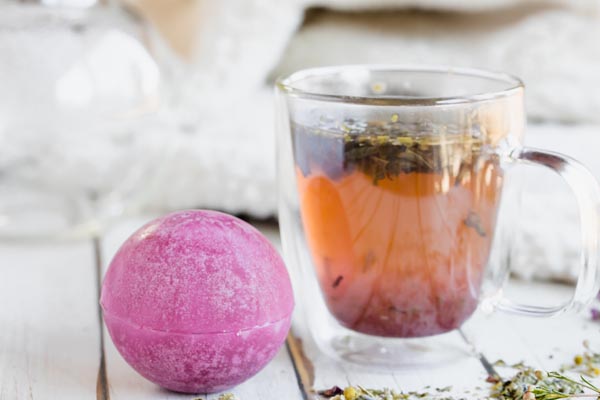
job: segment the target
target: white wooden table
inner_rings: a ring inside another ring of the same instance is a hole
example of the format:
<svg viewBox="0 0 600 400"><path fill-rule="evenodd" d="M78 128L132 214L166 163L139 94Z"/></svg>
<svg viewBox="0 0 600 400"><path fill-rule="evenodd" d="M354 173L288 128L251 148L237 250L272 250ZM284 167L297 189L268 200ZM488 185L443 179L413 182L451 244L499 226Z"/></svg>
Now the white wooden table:
<svg viewBox="0 0 600 400"><path fill-rule="evenodd" d="M218 395L185 395L168 392L143 379L125 363L114 347L102 324L98 304L99 285L106 266L121 242L147 219L133 219L122 223L112 229L100 240L44 244L0 244L0 400L27 399L111 399L118 400L217 399ZM308 399L315 398L313 390L352 384L376 388L387 387L406 390L452 386L452 394L473 399L485 398L488 386L484 381L487 376L486 361L505 360L508 364L523 361L532 366L552 370L572 360L574 354L582 352L584 339L600 345L600 322L590 321L588 314L568 315L546 320L524 318L499 314L488 316L478 313L451 339L473 355L451 363L423 370L375 372L335 363L319 353L305 333L301 321L296 320L287 343L272 362L256 376L232 390L241 400ZM554 303L569 296L572 287L549 284L526 284L513 282L509 291L520 298L545 303ZM277 228L261 225L264 232L278 245Z"/></svg>

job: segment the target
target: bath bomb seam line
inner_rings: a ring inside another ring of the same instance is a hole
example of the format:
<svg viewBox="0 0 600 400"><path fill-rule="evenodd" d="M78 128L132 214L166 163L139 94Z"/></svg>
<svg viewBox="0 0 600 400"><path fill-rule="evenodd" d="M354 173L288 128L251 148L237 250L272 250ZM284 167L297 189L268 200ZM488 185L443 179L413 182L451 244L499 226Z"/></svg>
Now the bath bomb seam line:
<svg viewBox="0 0 600 400"><path fill-rule="evenodd" d="M231 334L233 333L240 334L257 329L261 329L273 325L277 324L289 319L291 317L293 310L286 316L277 320L268 322L258 325L237 330L216 331L196 332L184 332L176 330L163 330L139 325L122 317L114 315L107 311L101 303L103 311L103 315L123 323L137 329L147 331L161 333L166 333L180 335L200 335Z"/></svg>

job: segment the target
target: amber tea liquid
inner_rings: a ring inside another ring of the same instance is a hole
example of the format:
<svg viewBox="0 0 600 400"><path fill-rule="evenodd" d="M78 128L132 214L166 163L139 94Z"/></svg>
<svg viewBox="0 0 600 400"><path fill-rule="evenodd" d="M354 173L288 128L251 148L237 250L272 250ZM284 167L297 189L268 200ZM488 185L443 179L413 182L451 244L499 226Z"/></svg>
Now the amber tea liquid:
<svg viewBox="0 0 600 400"><path fill-rule="evenodd" d="M434 335L458 328L476 309L485 266L488 260L501 190L502 174L496 160L483 154L484 144L472 132L458 132L422 125L401 125L394 121L380 122L347 121L338 125L314 128L293 124L293 143L302 222L318 280L330 312L343 326L362 333L388 337L414 337Z"/></svg>

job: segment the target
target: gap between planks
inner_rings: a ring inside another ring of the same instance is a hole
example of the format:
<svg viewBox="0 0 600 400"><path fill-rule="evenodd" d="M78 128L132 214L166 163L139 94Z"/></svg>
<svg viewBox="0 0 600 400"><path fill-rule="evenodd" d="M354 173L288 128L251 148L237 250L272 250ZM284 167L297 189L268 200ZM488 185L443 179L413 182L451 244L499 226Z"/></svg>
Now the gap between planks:
<svg viewBox="0 0 600 400"><path fill-rule="evenodd" d="M99 338L100 356L96 387L96 400L110 400L110 395L106 365L105 346L105 336L103 326L103 320L102 309L99 300L100 300L102 276L102 245L99 237L96 236L92 239L94 252L94 263L96 282L96 288L97 308L99 324Z"/></svg>
<svg viewBox="0 0 600 400"><path fill-rule="evenodd" d="M293 334L291 329L286 340L286 348L290 357L295 374L299 390L302 396L303 400L309 400L311 395L315 394L314 385L314 366L310 359L304 353L302 341Z"/></svg>
<svg viewBox="0 0 600 400"><path fill-rule="evenodd" d="M458 331L463 341L468 345L472 347L474 355L476 356L488 375L491 376L499 376L493 365L483 353L477 349L476 345L469 340L463 329L464 328L459 328Z"/></svg>

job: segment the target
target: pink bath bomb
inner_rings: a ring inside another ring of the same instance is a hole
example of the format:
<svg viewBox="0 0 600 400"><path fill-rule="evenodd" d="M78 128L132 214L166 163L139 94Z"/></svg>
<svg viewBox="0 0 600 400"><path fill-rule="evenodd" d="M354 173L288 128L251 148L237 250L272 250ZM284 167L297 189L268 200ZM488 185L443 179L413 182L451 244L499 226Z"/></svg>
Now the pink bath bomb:
<svg viewBox="0 0 600 400"><path fill-rule="evenodd" d="M116 347L127 362L144 377L167 389L190 393L218 392L239 384L257 373L273 358L284 341L288 332L293 308L293 295L288 273L278 253L261 233L248 224L234 217L214 211L193 210L173 213L152 221L141 228L125 241L111 262L102 286L101 303L107 328Z"/></svg>

